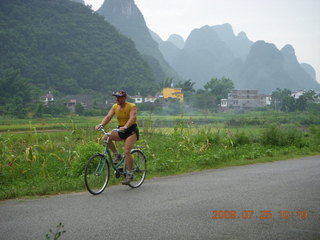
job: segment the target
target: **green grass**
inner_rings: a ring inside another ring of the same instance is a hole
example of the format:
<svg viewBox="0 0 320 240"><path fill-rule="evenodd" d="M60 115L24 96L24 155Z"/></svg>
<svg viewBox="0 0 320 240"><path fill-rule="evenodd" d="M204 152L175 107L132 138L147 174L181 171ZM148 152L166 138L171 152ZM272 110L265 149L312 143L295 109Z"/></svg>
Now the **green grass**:
<svg viewBox="0 0 320 240"><path fill-rule="evenodd" d="M271 124L298 124L302 126L316 125L320 124L320 113L296 112L292 113L288 113L272 111L251 112L237 113L232 112L224 113L217 113L209 115L191 115L165 116L149 114L139 116L139 123L140 127L147 125L153 124L153 127L164 127L164 125L172 127L182 125L190 127L202 127L206 124L212 126L213 124L217 127L234 127L257 126L261 126ZM32 119L15 119L0 117L0 132L13 131L32 131L36 128L38 130L45 130L60 129L65 130L74 129L75 127L82 128L90 128L100 123L103 116L99 117L68 116L70 117L54 118ZM112 125L116 126L116 121L113 119Z"/></svg>
<svg viewBox="0 0 320 240"><path fill-rule="evenodd" d="M282 124L254 125L246 124L234 127L224 123L233 116L230 114L225 122L196 126L179 122L180 118L164 117L167 121L174 119L178 121L171 128L161 128L153 125L153 120L147 120L152 124L140 125L141 139L137 144L144 146L144 151L148 160L148 178L185 173L194 171L278 160L320 154L320 124L305 126L300 125L301 116L295 116L296 123L291 119L289 124ZM103 150L103 146L98 141L102 135L92 130L95 124L100 122L101 118L83 118L71 119L65 118L61 119L35 120L29 132L22 132L8 131L0 133L0 199L5 199L79 191L85 190L82 173L87 160L89 156ZM64 131L50 132L40 132L37 125L44 122L55 125L71 123ZM19 126L28 123L28 120L13 120L2 124L17 130ZM119 184L120 180L112 176L109 184ZM249 113L248 120L252 117ZM145 119L141 119L142 124Z"/></svg>

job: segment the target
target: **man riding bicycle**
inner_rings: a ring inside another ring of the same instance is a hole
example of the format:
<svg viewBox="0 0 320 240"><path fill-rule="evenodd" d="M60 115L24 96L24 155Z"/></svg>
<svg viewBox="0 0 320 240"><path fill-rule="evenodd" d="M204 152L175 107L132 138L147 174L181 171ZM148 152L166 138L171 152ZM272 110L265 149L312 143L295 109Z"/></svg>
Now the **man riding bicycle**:
<svg viewBox="0 0 320 240"><path fill-rule="evenodd" d="M121 159L121 155L117 151L116 147L112 141L125 141L124 145L124 149L125 159L128 170L126 177L122 183L123 184L128 185L133 179L133 175L132 171L133 165L133 159L131 153L130 153L135 143L139 138L139 132L137 126L137 109L135 104L126 101L127 95L124 90L120 90L112 94L116 97L116 104L114 104L107 114L103 119L100 124L95 127L96 131L97 130L109 123L113 116L116 115L118 122L118 127L119 131L113 131L110 136L109 147L114 154L114 163L116 163Z"/></svg>

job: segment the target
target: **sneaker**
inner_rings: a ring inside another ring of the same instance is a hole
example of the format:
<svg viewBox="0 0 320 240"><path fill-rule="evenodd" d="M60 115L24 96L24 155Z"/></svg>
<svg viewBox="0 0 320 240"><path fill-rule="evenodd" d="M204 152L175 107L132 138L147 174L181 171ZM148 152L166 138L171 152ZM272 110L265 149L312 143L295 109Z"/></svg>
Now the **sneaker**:
<svg viewBox="0 0 320 240"><path fill-rule="evenodd" d="M126 177L122 182L123 185L129 185L129 184L133 179L133 174L128 174L127 172Z"/></svg>
<svg viewBox="0 0 320 240"><path fill-rule="evenodd" d="M121 154L117 153L115 153L113 160L113 164L115 165L119 163L120 162L122 157L121 158Z"/></svg>

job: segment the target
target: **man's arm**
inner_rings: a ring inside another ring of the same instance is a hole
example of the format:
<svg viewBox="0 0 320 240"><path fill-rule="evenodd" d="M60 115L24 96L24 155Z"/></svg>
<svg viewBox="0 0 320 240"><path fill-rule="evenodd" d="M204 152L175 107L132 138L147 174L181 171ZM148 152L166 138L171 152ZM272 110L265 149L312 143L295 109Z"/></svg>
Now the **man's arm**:
<svg viewBox="0 0 320 240"><path fill-rule="evenodd" d="M124 128L128 128L129 127L135 122L136 119L137 109L135 105L130 111L130 113L129 118L124 127Z"/></svg>
<svg viewBox="0 0 320 240"><path fill-rule="evenodd" d="M95 129L98 130L102 124L103 127L104 126L108 123L109 123L113 116L114 116L115 112L113 108L111 108L108 113L103 119L101 122L101 124L96 126Z"/></svg>

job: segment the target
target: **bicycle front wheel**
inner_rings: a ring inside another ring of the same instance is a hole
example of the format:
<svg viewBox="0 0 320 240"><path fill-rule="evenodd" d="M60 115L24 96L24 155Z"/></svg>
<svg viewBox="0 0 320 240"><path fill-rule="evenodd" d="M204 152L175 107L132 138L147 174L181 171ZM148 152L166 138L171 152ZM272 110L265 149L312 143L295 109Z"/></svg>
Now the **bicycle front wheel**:
<svg viewBox="0 0 320 240"><path fill-rule="evenodd" d="M109 164L105 156L101 154L98 154L94 155L89 159L87 164L85 168L85 174L84 178L86 187L89 192L94 195L97 195L103 192L106 187L109 180L110 173Z"/></svg>
<svg viewBox="0 0 320 240"><path fill-rule="evenodd" d="M145 179L147 171L146 158L144 154L139 149L135 149L131 151L131 153L133 160L133 170L132 168L133 175L133 179L129 184L130 187L132 188L136 188L140 186L141 186Z"/></svg>

